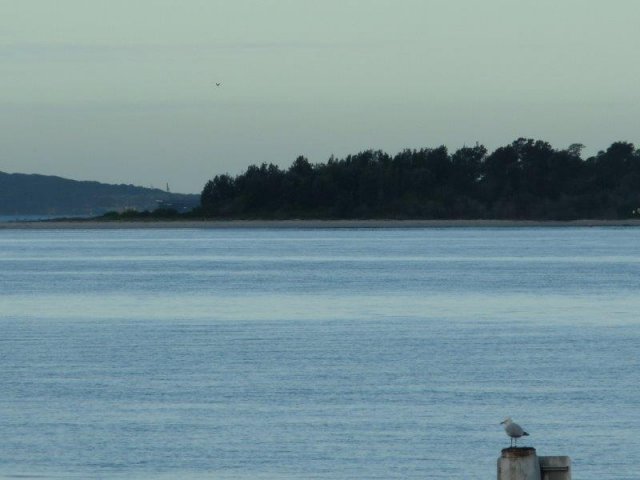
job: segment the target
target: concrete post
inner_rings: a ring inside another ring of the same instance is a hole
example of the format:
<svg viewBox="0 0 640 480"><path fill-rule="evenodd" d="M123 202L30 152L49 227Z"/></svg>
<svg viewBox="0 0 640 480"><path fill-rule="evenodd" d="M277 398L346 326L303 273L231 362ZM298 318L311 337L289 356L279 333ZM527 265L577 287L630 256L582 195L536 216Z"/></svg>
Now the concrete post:
<svg viewBox="0 0 640 480"><path fill-rule="evenodd" d="M569 456L545 456L539 457L542 476L542 480L571 480L571 461Z"/></svg>
<svg viewBox="0 0 640 480"><path fill-rule="evenodd" d="M501 456L498 460L497 477L498 480L541 480L541 475L540 464L535 449L531 447L511 447L502 450Z"/></svg>

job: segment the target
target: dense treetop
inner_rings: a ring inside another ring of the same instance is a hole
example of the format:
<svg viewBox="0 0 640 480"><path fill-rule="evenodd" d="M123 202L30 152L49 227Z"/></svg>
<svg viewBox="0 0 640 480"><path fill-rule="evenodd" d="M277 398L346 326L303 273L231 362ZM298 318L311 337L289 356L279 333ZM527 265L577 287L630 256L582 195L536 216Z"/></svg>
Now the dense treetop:
<svg viewBox="0 0 640 480"><path fill-rule="evenodd" d="M368 150L342 159L330 158L326 163L312 164L303 156L298 157L286 171L273 164L252 165L243 173L237 176L219 175L207 182L201 194L201 209L205 216L215 218L372 218L461 219L484 218L509 219L556 219L599 218L610 219L634 217L640 215L640 153L631 143L618 142L586 160L581 157L582 145L574 144L565 149L555 149L545 141L521 138L508 145L498 148L491 153L482 145L461 148L451 154L445 146L402 151L393 156L381 151Z"/></svg>

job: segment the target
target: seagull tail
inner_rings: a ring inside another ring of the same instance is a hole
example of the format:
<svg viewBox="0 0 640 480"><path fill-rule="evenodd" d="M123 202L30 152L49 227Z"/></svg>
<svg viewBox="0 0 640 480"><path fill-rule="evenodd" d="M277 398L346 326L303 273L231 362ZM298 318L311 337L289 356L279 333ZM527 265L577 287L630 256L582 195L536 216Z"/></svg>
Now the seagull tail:
<svg viewBox="0 0 640 480"><path fill-rule="evenodd" d="M526 432L523 432L523 436L528 436L530 435Z"/></svg>

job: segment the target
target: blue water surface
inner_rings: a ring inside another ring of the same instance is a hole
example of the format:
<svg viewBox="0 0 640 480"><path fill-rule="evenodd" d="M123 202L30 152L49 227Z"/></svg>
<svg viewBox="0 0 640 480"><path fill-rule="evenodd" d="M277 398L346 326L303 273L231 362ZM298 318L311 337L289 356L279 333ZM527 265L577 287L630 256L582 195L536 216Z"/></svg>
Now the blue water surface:
<svg viewBox="0 0 640 480"><path fill-rule="evenodd" d="M640 479L640 228L450 228L442 229L332 229L0 230L0 479L34 475L46 478L387 479L495 479L496 459L509 441L498 423L509 414L532 434L521 443L536 447L540 455L570 455L575 479Z"/></svg>

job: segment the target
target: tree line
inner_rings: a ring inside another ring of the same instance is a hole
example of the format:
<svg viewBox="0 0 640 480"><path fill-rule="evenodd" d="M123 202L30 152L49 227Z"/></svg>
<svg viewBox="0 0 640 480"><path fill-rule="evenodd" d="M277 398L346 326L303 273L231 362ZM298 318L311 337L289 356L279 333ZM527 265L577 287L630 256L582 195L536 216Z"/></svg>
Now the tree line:
<svg viewBox="0 0 640 480"><path fill-rule="evenodd" d="M583 218L619 219L640 216L640 152L629 142L616 142L596 155L583 159L581 153L584 145L574 144L565 149L555 149L546 141L520 138L510 144L496 149L490 153L481 145L460 148L451 154L445 146L434 148L406 149L393 156L379 150L368 150L339 159L332 156L326 163L311 164L304 156L298 157L289 168L283 169L273 164L253 165L237 176L217 175L206 184L201 194L201 207L197 213L210 218L262 218L267 219L308 218L487 219L519 219L564 220Z"/></svg>

